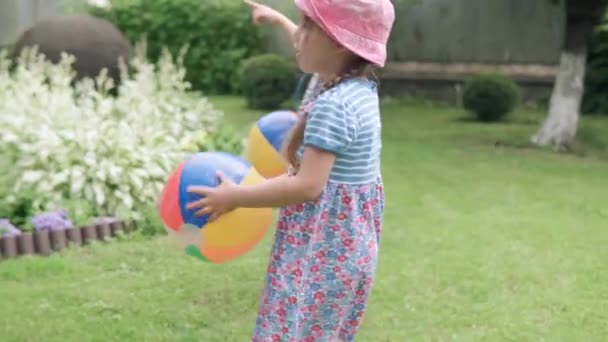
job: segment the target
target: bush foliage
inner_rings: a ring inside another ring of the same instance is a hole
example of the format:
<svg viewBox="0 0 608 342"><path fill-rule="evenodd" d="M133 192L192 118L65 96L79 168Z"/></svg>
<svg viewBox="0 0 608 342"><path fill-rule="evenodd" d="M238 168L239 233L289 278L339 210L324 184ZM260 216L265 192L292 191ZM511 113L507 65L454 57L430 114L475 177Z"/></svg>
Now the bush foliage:
<svg viewBox="0 0 608 342"><path fill-rule="evenodd" d="M240 71L242 91L247 100L249 107L257 109L275 110L293 94L297 84L297 68L285 58L275 54L264 54L253 57L244 61Z"/></svg>
<svg viewBox="0 0 608 342"><path fill-rule="evenodd" d="M519 89L516 83L509 78L503 75L490 73L484 73L472 78L465 83L463 93L463 106L469 111L475 114L479 121L488 122L492 122L501 120L514 109L518 102L519 96Z"/></svg>
<svg viewBox="0 0 608 342"><path fill-rule="evenodd" d="M582 109L583 113L596 114L603 114L608 115L608 23L598 27L595 31L590 42L585 87L585 94L583 100Z"/></svg>
<svg viewBox="0 0 608 342"><path fill-rule="evenodd" d="M92 8L90 12L94 15L107 19L119 28L133 44L145 38L148 44L148 57L154 62L160 58L165 47L175 56L182 48L187 47L184 59L184 65L188 71L185 79L192 84L193 88L211 94L239 93L238 70L241 61L259 52L261 44L261 35L252 23L247 9L241 0L226 1L174 0L121 1L110 9Z"/></svg>

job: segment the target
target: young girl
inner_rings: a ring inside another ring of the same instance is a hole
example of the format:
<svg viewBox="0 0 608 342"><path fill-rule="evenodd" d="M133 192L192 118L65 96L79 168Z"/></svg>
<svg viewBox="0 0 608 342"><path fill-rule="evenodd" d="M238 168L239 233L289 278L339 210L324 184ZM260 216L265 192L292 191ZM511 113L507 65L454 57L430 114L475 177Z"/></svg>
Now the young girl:
<svg viewBox="0 0 608 342"><path fill-rule="evenodd" d="M192 187L190 191L205 197L189 205L200 215L209 215L210 221L238 207L281 207L279 220L266 278L266 282L252 341L352 341L359 328L366 306L376 267L384 204L384 195L380 172L381 128L377 84L369 78L371 65L383 67L386 57L386 45L394 20L394 10L390 0L295 0L302 14L298 27L274 10L250 2L256 20L263 18L283 26L293 36L298 64L303 72L317 74L322 89L309 97L300 110L300 119L285 146L285 156L291 166L288 174L254 185L237 185L220 175L221 183L217 188Z"/></svg>

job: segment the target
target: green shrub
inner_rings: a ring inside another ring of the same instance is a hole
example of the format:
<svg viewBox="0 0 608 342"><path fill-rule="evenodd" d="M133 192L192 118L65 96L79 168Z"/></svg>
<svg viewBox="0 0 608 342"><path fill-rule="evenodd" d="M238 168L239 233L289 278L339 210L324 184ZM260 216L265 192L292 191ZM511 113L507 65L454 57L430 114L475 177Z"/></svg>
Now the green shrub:
<svg viewBox="0 0 608 342"><path fill-rule="evenodd" d="M159 235L165 233L165 228L164 224L159 216L156 206L151 205L147 205L142 207L142 219L137 223L140 228L138 232L144 236L154 236Z"/></svg>
<svg viewBox="0 0 608 342"><path fill-rule="evenodd" d="M597 28L590 42L588 61L585 85L585 92L582 105L582 109L583 113L592 114L604 114L608 115L608 23Z"/></svg>
<svg viewBox="0 0 608 342"><path fill-rule="evenodd" d="M96 8L91 10L91 14L108 19L119 28L133 44L145 38L148 46L148 58L155 63L161 55L164 46L174 55L178 55L183 46L188 48L183 61L187 71L186 80L192 84L192 88L210 94L223 94L238 93L238 68L242 60L247 58L258 52L261 45L261 36L251 20L247 9L240 0L221 1L177 0L148 0L122 2L108 10Z"/></svg>
<svg viewBox="0 0 608 342"><path fill-rule="evenodd" d="M465 82L463 93L463 104L465 109L475 114L479 121L488 122L499 121L512 111L518 103L519 95L519 89L516 83L509 78L499 74L483 73Z"/></svg>
<svg viewBox="0 0 608 342"><path fill-rule="evenodd" d="M198 150L202 152L207 151L219 151L229 153L236 155L241 155L244 150L244 138L232 126L226 125L222 125L198 146Z"/></svg>
<svg viewBox="0 0 608 342"><path fill-rule="evenodd" d="M245 60L242 65L240 73L242 91L247 100L248 106L255 109L273 110L276 109L292 95L297 84L297 68L285 58L275 54L264 54Z"/></svg>
<svg viewBox="0 0 608 342"><path fill-rule="evenodd" d="M33 228L31 222L31 217L41 210L35 206L35 200L36 196L33 191L29 191L24 189L25 190L11 194L5 194L0 200L0 219L5 218L9 219L11 223L25 231L31 231Z"/></svg>

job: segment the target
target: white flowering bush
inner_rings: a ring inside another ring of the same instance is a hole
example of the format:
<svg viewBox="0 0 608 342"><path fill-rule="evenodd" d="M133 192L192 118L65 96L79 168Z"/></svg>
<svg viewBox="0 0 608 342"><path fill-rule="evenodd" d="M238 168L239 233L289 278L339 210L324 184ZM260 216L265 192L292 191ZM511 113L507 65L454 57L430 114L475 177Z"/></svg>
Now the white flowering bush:
<svg viewBox="0 0 608 342"><path fill-rule="evenodd" d="M115 96L111 94L115 84L103 73L95 79L85 79L74 84L73 57L65 55L59 64L51 64L34 49L24 51L14 66L4 54L0 54L0 154L11 160L11 175L15 178L7 198L18 198L22 190L33 194L33 207L39 210L52 210L60 207L63 201L80 201L94 207L96 215L110 215L127 218L140 218L142 207L155 204L167 176L182 159L204 146L218 129L223 114L214 108L207 99L194 96L188 92L189 84L184 80L185 72L179 56L176 61L166 52L155 66L145 59L145 46L140 45L135 56L129 63L129 67L122 65L122 79Z"/></svg>

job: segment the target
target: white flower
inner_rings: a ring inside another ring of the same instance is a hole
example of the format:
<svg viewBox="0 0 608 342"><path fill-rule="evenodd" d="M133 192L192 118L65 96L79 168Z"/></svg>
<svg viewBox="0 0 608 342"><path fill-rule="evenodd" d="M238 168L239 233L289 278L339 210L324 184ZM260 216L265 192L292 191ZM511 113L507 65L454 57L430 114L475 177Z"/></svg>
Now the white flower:
<svg viewBox="0 0 608 342"><path fill-rule="evenodd" d="M122 80L116 97L108 94L113 85L104 72L95 79L86 79L71 87L75 74L71 66L75 58L66 55L59 64L54 65L45 60L35 49L24 51L14 72L8 72L11 65L5 54L0 54L0 149L16 157L13 168L18 178L14 183L13 195L25 188L34 191L43 209L65 197L94 203L99 215L120 215L126 217L137 217L142 206L156 203L160 190L172 169L189 154L194 152L201 139L217 129L222 116L205 98L198 98L188 93L189 84L184 81L185 71L166 51L156 66L145 60L145 50L138 46L136 55L129 65L129 76ZM128 75L123 66L122 75Z"/></svg>

